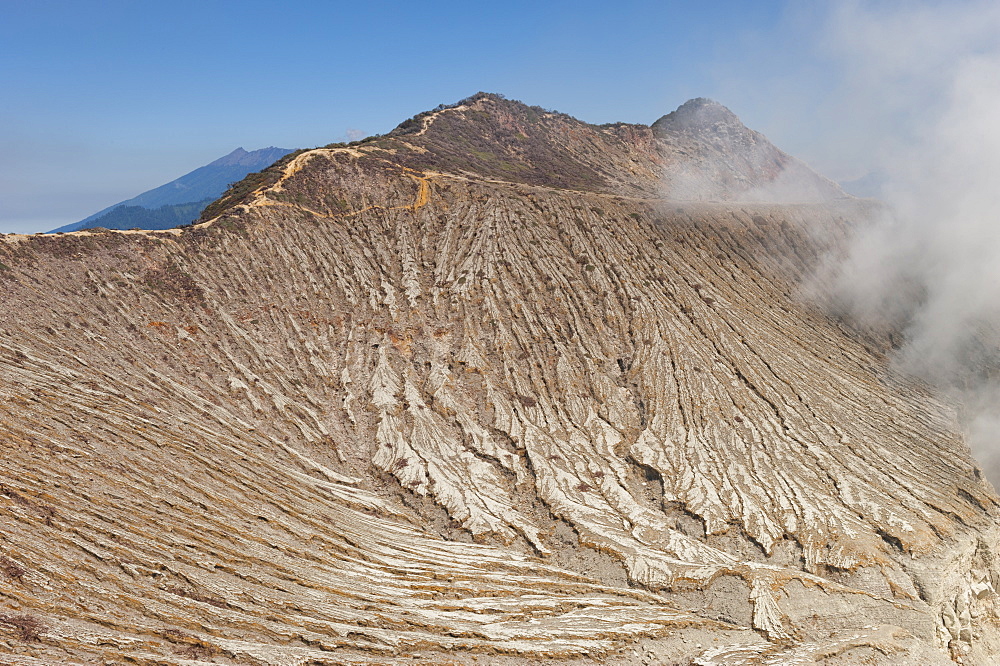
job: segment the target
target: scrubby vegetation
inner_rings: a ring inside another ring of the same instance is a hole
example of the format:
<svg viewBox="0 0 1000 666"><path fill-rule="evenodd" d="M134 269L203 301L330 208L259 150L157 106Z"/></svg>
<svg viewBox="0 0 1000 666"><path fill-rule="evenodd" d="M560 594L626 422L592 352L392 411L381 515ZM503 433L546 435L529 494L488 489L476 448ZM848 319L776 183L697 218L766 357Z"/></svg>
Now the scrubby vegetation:
<svg viewBox="0 0 1000 666"><path fill-rule="evenodd" d="M12 580L21 581L27 572L26 569L14 560L7 556L0 556L0 572L6 577Z"/></svg>
<svg viewBox="0 0 1000 666"><path fill-rule="evenodd" d="M213 200L207 199L202 201L172 205L166 205L153 209L146 208L139 206L121 206L92 221L84 229L95 231L100 228L121 230L128 229L144 229L151 230L168 229L188 224L197 219L199 215Z"/></svg>
<svg viewBox="0 0 1000 666"><path fill-rule="evenodd" d="M165 265L159 268L147 271L143 278L143 282L147 290L162 297L201 304L205 299L204 292L189 273L184 270L173 261L168 261Z"/></svg>
<svg viewBox="0 0 1000 666"><path fill-rule="evenodd" d="M424 117L463 105L475 105L479 107L456 113L443 113L436 118L430 130L419 137L416 142L428 151L424 153L405 153L399 159L411 168L458 172L467 171L490 177L536 185L573 189L600 188L604 183L603 177L592 168L577 159L563 141L555 139L587 125L566 115L536 107L529 107L493 94L480 93L453 105L443 105L407 120L390 133L388 137L401 137L414 134L422 128Z"/></svg>
<svg viewBox="0 0 1000 666"><path fill-rule="evenodd" d="M272 185L280 179L284 168L291 160L303 153L306 149L301 149L289 153L266 169L248 174L245 178L231 185L221 197L207 206L202 212L198 220L202 222L210 220L218 216L227 209L248 200L252 193L262 187Z"/></svg>
<svg viewBox="0 0 1000 666"><path fill-rule="evenodd" d="M30 642L39 640L40 636L47 628L38 618L27 614L13 615L0 614L0 626L4 626L16 630L21 640L25 642Z"/></svg>

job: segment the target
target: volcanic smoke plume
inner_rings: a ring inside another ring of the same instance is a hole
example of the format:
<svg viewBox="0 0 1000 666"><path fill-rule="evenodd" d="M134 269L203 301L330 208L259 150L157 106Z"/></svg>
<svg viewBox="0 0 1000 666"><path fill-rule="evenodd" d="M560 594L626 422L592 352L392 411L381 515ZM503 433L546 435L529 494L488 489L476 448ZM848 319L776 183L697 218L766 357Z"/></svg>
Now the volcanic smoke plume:
<svg viewBox="0 0 1000 666"><path fill-rule="evenodd" d="M847 252L821 269L818 284L832 286L836 305L862 325L903 334L895 360L904 369L952 391L962 404L971 444L995 485L1000 481L1000 273L1000 41L1000 5L991 2L899 4L853 3L837 10L831 19L829 44L845 68L845 79L851 82L846 100L844 122L855 125L859 136L878 126L886 130L877 147L879 167L891 176L883 194L889 210L855 235Z"/></svg>

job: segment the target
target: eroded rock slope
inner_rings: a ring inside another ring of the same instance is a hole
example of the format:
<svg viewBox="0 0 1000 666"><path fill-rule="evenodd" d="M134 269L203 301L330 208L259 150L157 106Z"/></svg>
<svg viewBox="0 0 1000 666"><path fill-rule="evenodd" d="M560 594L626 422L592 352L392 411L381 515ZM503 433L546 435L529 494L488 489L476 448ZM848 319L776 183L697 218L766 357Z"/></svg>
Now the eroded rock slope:
<svg viewBox="0 0 1000 666"><path fill-rule="evenodd" d="M824 203L773 205L736 202L779 176L740 165L712 204L662 199L662 173L683 167L692 150L731 150L645 126L595 126L485 94L453 107L417 117L386 138L298 153L233 189L197 227L176 231L0 238L0 653L16 663L248 663L532 662L542 657L627 663L987 663L997 648L997 497L968 454L950 408L920 385L890 373L882 357L796 297L797 282L866 209L815 176ZM763 142L753 152L791 160Z"/></svg>

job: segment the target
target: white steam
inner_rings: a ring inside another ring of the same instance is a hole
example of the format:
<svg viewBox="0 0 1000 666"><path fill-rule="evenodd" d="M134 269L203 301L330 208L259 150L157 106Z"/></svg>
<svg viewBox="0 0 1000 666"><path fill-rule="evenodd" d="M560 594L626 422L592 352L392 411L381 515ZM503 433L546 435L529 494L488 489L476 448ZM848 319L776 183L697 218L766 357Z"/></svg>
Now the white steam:
<svg viewBox="0 0 1000 666"><path fill-rule="evenodd" d="M902 368L957 393L967 409L970 443L994 483L1000 486L1000 244L1000 4L993 2L935 3L853 3L841 6L833 16L828 47L846 68L848 107L855 116L844 120L883 128L884 138L871 148L890 180L883 192L891 211L856 235L844 258L829 268L821 281L833 285L838 301L865 325L902 329L905 338L896 360Z"/></svg>
<svg viewBox="0 0 1000 666"><path fill-rule="evenodd" d="M677 201L732 201L786 203L826 202L844 195L837 185L814 172L801 162L777 149L766 137L744 126L735 114L718 103L700 97L688 102L655 123L654 130L668 140L682 158L669 160L665 166L661 185L664 198Z"/></svg>

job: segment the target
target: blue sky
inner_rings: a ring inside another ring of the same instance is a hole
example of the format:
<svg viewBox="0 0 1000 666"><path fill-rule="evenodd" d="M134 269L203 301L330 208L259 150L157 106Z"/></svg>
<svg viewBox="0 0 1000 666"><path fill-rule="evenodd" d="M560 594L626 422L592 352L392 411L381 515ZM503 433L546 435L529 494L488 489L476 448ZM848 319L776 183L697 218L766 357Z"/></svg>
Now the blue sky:
<svg viewBox="0 0 1000 666"><path fill-rule="evenodd" d="M650 123L695 95L716 98L783 148L837 178L863 174L865 146L834 145L817 137L829 116L825 100L840 84L837 61L822 49L830 11L823 3L747 2L545 2L516 0L493 4L461 2L185 2L0 0L0 214L0 233L42 231L80 219L104 207L166 182L237 148L310 147L344 139L350 132L383 133L415 113L486 90L598 123L620 121Z"/></svg>

